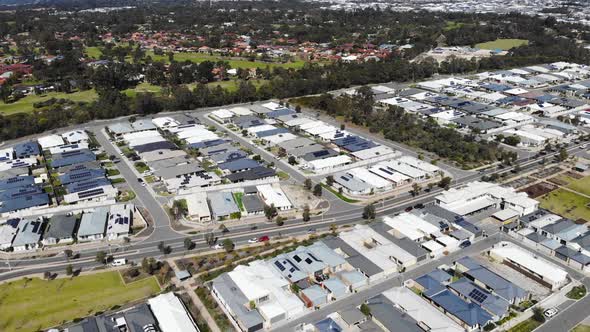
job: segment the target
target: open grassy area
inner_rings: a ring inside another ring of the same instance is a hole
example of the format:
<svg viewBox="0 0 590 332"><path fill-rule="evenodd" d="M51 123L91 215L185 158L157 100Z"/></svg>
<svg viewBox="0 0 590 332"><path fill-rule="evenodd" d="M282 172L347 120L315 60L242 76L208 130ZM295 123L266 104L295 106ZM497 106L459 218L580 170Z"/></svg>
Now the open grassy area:
<svg viewBox="0 0 590 332"><path fill-rule="evenodd" d="M590 196L590 176L588 176L581 179L572 179L568 185L566 186L569 188L577 192Z"/></svg>
<svg viewBox="0 0 590 332"><path fill-rule="evenodd" d="M537 199L541 202L540 207L547 209L555 213L575 220L580 219L590 220L590 209L588 206L590 199L572 192L562 189L557 189Z"/></svg>
<svg viewBox="0 0 590 332"><path fill-rule="evenodd" d="M446 21L445 24L446 24L444 28L442 29L445 31L449 31L460 28L466 24L462 22L450 21Z"/></svg>
<svg viewBox="0 0 590 332"><path fill-rule="evenodd" d="M540 322L536 321L531 318L531 319L526 320L518 324L512 328L507 331L509 332L528 332L532 331L542 324Z"/></svg>
<svg viewBox="0 0 590 332"><path fill-rule="evenodd" d="M584 285L579 285L581 286L576 286L571 289L566 295L567 297L571 299L578 300L582 298L586 295L586 289Z"/></svg>
<svg viewBox="0 0 590 332"><path fill-rule="evenodd" d="M590 326L581 324L572 329L572 332L590 332Z"/></svg>
<svg viewBox="0 0 590 332"><path fill-rule="evenodd" d="M496 40L488 42L476 44L474 47L482 49L488 49L492 50L497 49L508 50L515 47L526 45L528 45L529 41L521 39L496 39Z"/></svg>
<svg viewBox="0 0 590 332"><path fill-rule="evenodd" d="M69 94L63 93L53 92L42 95L29 95L13 103L6 104L0 101L0 113L5 115L26 112L30 112L34 110L33 104L36 103L46 101L52 98L60 99L61 98L71 100L75 102L81 101L90 102L97 98L97 93L93 90L88 90L84 91L74 92Z"/></svg>
<svg viewBox="0 0 590 332"><path fill-rule="evenodd" d="M90 57L97 59L99 59L102 54L102 52L100 48L98 47L86 47L85 50L87 55Z"/></svg>
<svg viewBox="0 0 590 332"><path fill-rule="evenodd" d="M131 88L121 91L125 94L130 97L135 97L137 93L148 92L158 94L160 93L162 88L159 86L144 82L139 84L133 88Z"/></svg>
<svg viewBox="0 0 590 332"><path fill-rule="evenodd" d="M327 185L322 183L321 186L329 191L342 200L348 203L356 203L360 201L353 199L351 199L341 194L336 190L330 186Z"/></svg>
<svg viewBox="0 0 590 332"><path fill-rule="evenodd" d="M36 331L60 324L73 319L90 315L98 311L104 311L116 305L120 305L147 297L160 292L160 287L154 277L149 278L125 285L117 271L102 273L78 277L48 281L37 278L30 279L30 281L20 280L0 285L0 330L4 332L17 331Z"/></svg>

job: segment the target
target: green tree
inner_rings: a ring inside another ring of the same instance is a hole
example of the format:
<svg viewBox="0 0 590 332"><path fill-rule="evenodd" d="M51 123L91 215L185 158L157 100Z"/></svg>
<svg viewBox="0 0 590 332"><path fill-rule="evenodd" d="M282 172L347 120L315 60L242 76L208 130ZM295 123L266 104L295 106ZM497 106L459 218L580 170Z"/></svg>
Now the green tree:
<svg viewBox="0 0 590 332"><path fill-rule="evenodd" d="M441 188L445 188L443 189L447 190L451 187L450 186L452 179L449 177L444 177L439 181L438 186Z"/></svg>
<svg viewBox="0 0 590 332"><path fill-rule="evenodd" d="M321 197L322 195L322 187L319 183L315 185L313 189L313 195L317 197Z"/></svg>
<svg viewBox="0 0 590 332"><path fill-rule="evenodd" d="M561 162L565 161L569 156L567 151L566 149L562 147L559 151L558 160Z"/></svg>
<svg viewBox="0 0 590 332"><path fill-rule="evenodd" d="M212 232L208 232L204 234L204 239L206 243L209 246L213 246L211 245L215 244L215 234Z"/></svg>
<svg viewBox="0 0 590 332"><path fill-rule="evenodd" d="M269 221L273 219L278 213L278 212L274 204L269 205L271 206L265 205L264 209L264 213L266 217Z"/></svg>
<svg viewBox="0 0 590 332"><path fill-rule="evenodd" d="M103 251L98 251L96 255L96 256L95 260L100 263L104 264L106 263L107 253Z"/></svg>
<svg viewBox="0 0 590 332"><path fill-rule="evenodd" d="M195 244L191 239L187 237L187 238L184 239L184 248L187 250L192 250L194 248Z"/></svg>
<svg viewBox="0 0 590 332"><path fill-rule="evenodd" d="M533 314L532 319L538 322L543 323L545 320L544 313L543 315L544 309L540 307L534 307L533 310Z"/></svg>
<svg viewBox="0 0 590 332"><path fill-rule="evenodd" d="M303 211L302 216L303 221L305 222L309 221L311 216L310 215L310 209L308 205L306 204Z"/></svg>
<svg viewBox="0 0 590 332"><path fill-rule="evenodd" d="M368 219L370 220L375 219L376 215L376 210L374 204L370 203L372 204L367 205L364 207L362 215L363 219Z"/></svg>
<svg viewBox="0 0 590 332"><path fill-rule="evenodd" d="M234 244L232 240L228 238L227 238L225 239L224 239L222 244L225 251L229 253L229 252L233 251L234 247Z"/></svg>
<svg viewBox="0 0 590 332"><path fill-rule="evenodd" d="M311 190L312 188L312 183L311 179L307 178L304 181L304 188L307 190Z"/></svg>
<svg viewBox="0 0 590 332"><path fill-rule="evenodd" d="M365 303L364 303L360 305L360 310L365 316L369 316L371 314L371 310L369 306Z"/></svg>
<svg viewBox="0 0 590 332"><path fill-rule="evenodd" d="M291 165L297 165L297 161L295 157L293 156L289 156L288 159L288 163Z"/></svg>
<svg viewBox="0 0 590 332"><path fill-rule="evenodd" d="M329 186L333 186L334 182L334 177L331 175L330 175L326 177L326 184Z"/></svg>
<svg viewBox="0 0 590 332"><path fill-rule="evenodd" d="M73 268L72 264L68 264L66 267L66 275L70 276L73 275Z"/></svg>

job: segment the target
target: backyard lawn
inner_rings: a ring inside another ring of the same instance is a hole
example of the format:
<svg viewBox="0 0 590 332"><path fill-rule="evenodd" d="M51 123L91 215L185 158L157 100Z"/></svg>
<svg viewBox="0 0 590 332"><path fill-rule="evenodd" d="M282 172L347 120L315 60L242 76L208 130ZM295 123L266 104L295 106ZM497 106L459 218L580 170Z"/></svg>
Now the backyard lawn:
<svg viewBox="0 0 590 332"><path fill-rule="evenodd" d="M84 91L74 92L69 94L63 93L53 92L42 95L29 95L13 103L6 104L0 101L0 113L4 115L25 112L30 112L34 110L33 104L36 103L46 101L52 98L60 99L61 98L71 100L75 102L81 101L90 102L97 98L97 93L93 90L88 90Z"/></svg>
<svg viewBox="0 0 590 332"><path fill-rule="evenodd" d="M528 40L518 39L497 39L493 41L481 43L475 45L476 48L493 50L496 49L508 50L512 48L524 45L528 45Z"/></svg>
<svg viewBox="0 0 590 332"><path fill-rule="evenodd" d="M590 199L572 192L562 189L557 189L537 199L540 201L540 207L547 209L555 213L574 220L580 219L590 220L590 209L588 206Z"/></svg>
<svg viewBox="0 0 590 332"><path fill-rule="evenodd" d="M37 278L19 280L8 283L0 284L0 331L8 332L13 331L38 331L98 312L106 310L116 305L120 305L148 297L159 292L160 288L154 276L126 285L117 271L96 274L48 281Z"/></svg>

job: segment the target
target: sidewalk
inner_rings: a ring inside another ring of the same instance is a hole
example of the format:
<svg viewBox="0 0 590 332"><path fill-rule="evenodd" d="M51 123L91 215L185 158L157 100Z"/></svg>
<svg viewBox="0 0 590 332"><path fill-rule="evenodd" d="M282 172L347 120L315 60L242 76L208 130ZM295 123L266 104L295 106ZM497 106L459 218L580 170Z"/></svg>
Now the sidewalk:
<svg viewBox="0 0 590 332"><path fill-rule="evenodd" d="M184 281L180 281L174 276L171 281L178 289L182 289L185 293L189 295L193 303L199 311L201 315L208 325L212 332L222 332L213 318L210 314L208 310L194 291L190 284L192 277ZM179 269L174 260L169 258L167 261L170 265L174 271L178 271Z"/></svg>

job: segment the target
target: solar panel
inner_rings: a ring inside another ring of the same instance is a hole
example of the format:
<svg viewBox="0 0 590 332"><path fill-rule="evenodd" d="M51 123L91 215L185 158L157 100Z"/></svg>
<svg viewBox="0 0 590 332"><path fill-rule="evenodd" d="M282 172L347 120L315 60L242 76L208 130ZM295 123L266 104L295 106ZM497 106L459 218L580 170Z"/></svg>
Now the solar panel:
<svg viewBox="0 0 590 332"><path fill-rule="evenodd" d="M79 192L78 197L82 199L96 195L103 194L104 192L103 188L99 188L99 189L90 190L85 192L80 193Z"/></svg>
<svg viewBox="0 0 590 332"><path fill-rule="evenodd" d="M284 271L285 269L285 268L279 261L275 261L274 263L280 271Z"/></svg>
<svg viewBox="0 0 590 332"><path fill-rule="evenodd" d="M481 303L487 299L488 295L479 290L480 289L475 288L469 293L469 297L473 299L475 301L479 303Z"/></svg>

